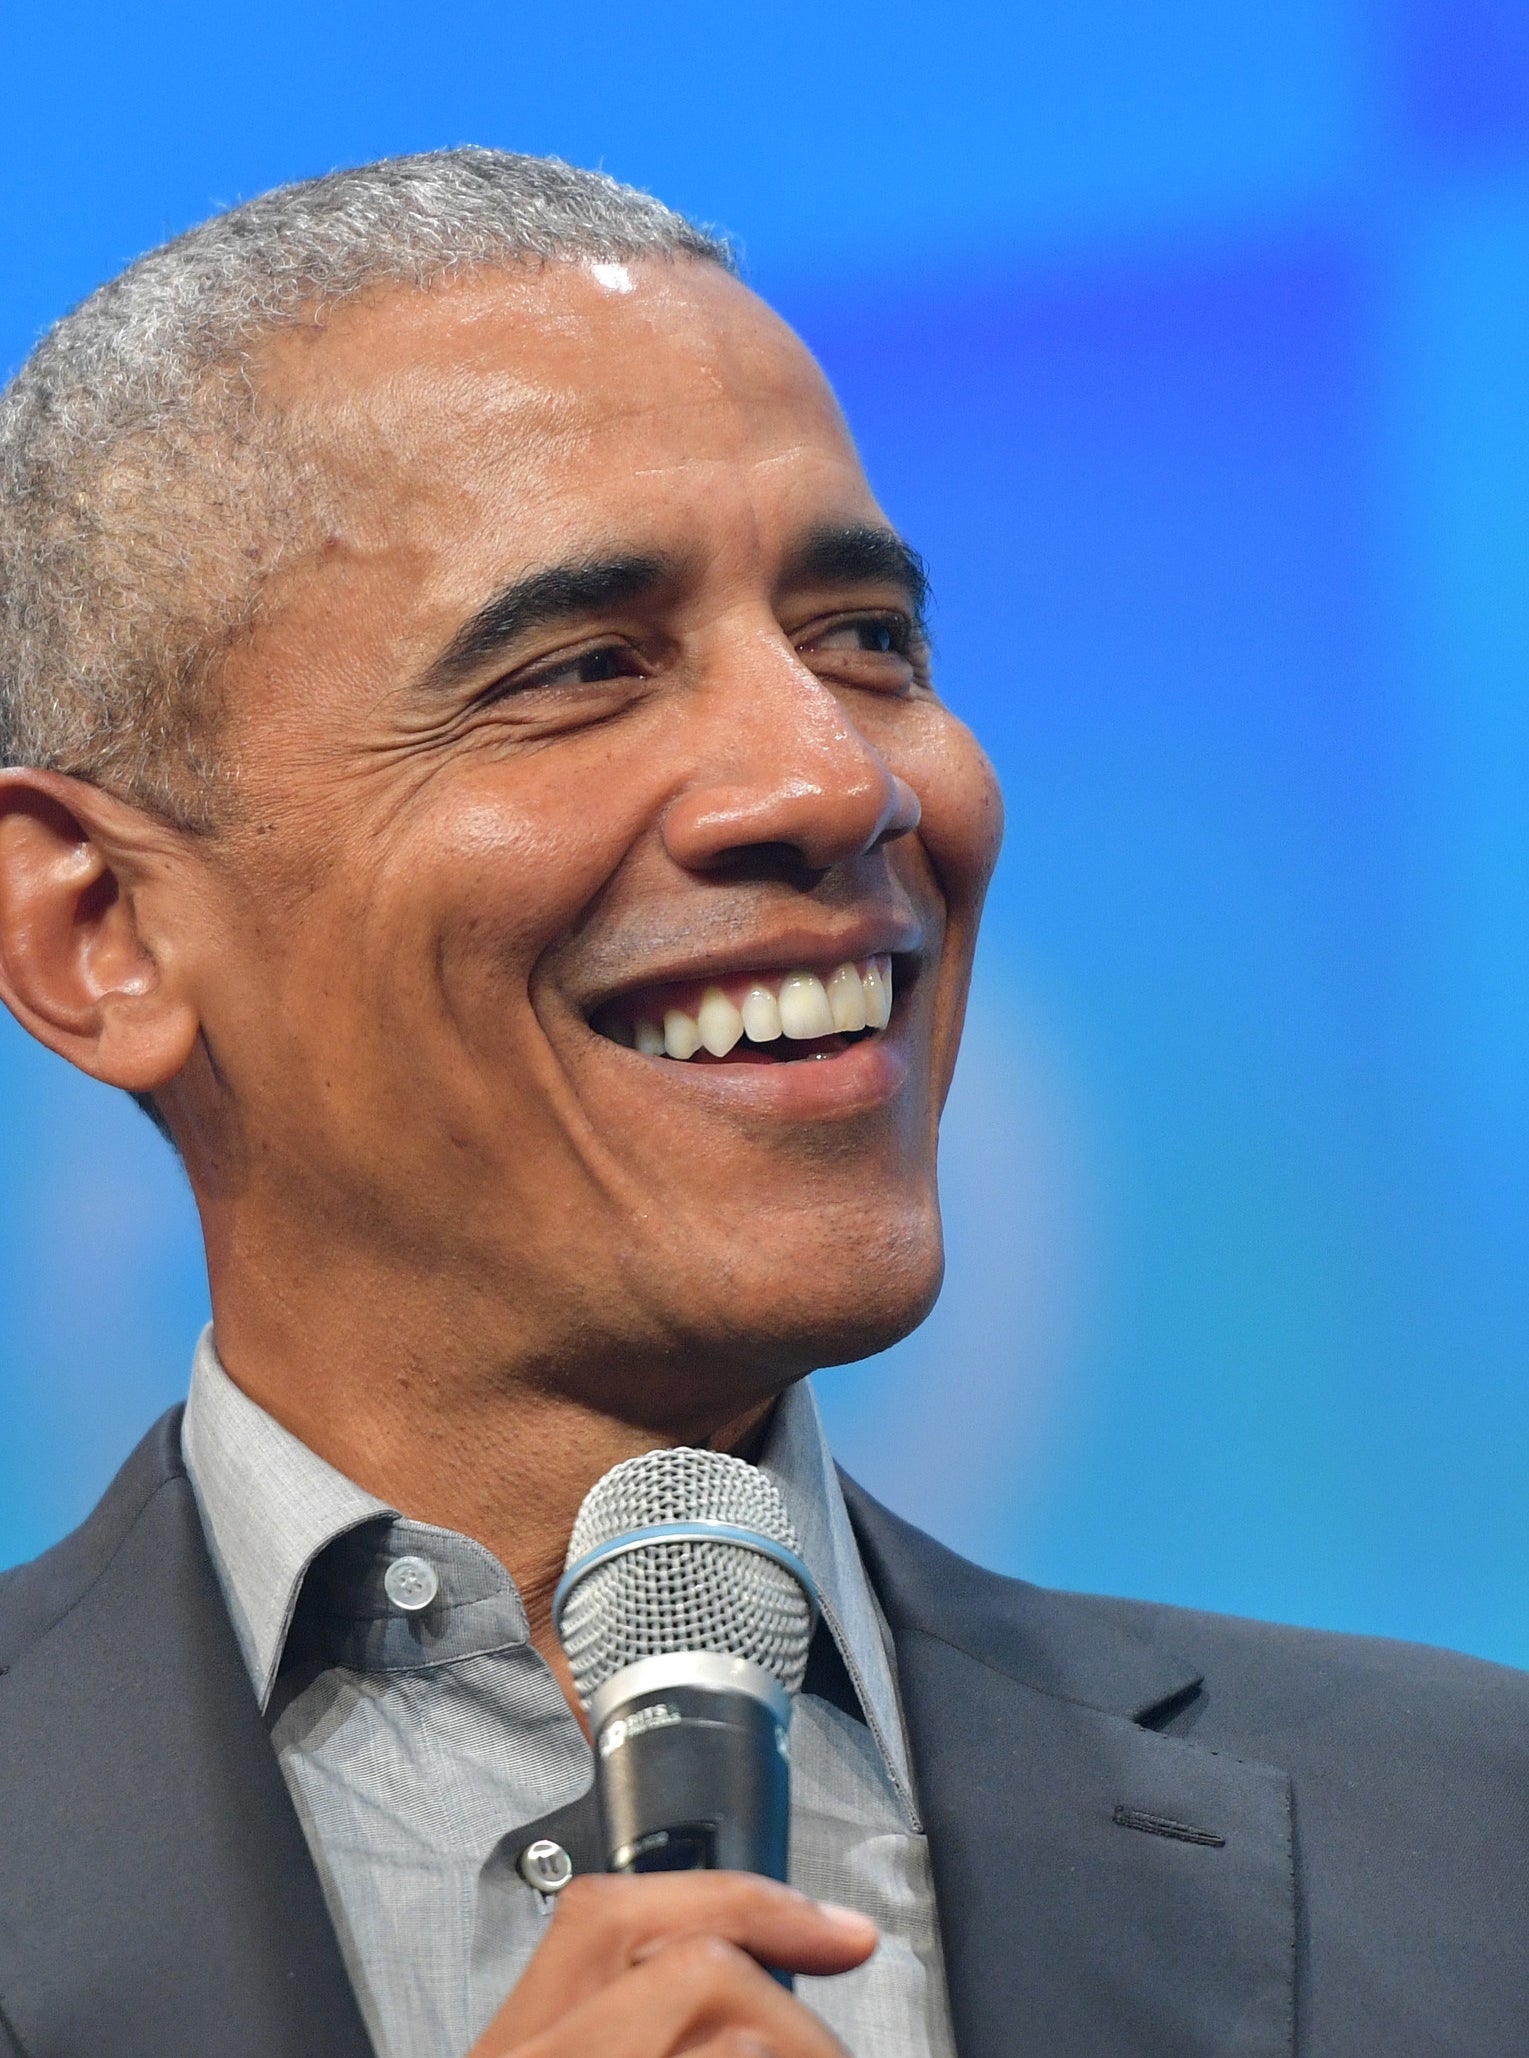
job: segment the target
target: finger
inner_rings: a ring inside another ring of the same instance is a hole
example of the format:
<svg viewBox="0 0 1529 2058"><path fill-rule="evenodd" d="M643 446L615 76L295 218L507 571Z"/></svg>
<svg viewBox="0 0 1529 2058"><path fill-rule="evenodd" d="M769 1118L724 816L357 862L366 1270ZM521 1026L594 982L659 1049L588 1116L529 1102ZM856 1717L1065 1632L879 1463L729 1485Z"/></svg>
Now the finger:
<svg viewBox="0 0 1529 2058"><path fill-rule="evenodd" d="M717 2043L728 2052L727 2040L754 2039L776 2058L846 2058L843 2048L819 2019L775 1982L744 1951L713 1936L695 1935L675 1940L527 2039L499 2019L475 2049L470 2058L587 2058L595 2051L605 2058L686 2058Z"/></svg>
<svg viewBox="0 0 1529 2058"><path fill-rule="evenodd" d="M639 1876L587 1875L573 1881L560 1899L552 1928L598 1935L629 1964L644 1947L684 1934L708 1933L740 1946L762 1962L789 1970L822 1975L847 1969L869 1957L879 1938L875 1923L856 1911L813 1899L788 1886L750 1873L698 1871Z"/></svg>
<svg viewBox="0 0 1529 2058"><path fill-rule="evenodd" d="M653 1949L680 1937L705 1934L723 1939L767 1965L786 1971L823 1975L844 1971L863 1962L876 1947L876 1926L855 1912L817 1903L780 1884L741 1873L697 1872L625 1877L609 1875L581 1875L563 1891L547 1934L494 2026L524 2039L537 2033L629 1969Z"/></svg>
<svg viewBox="0 0 1529 2058"><path fill-rule="evenodd" d="M758 1963L784 1970L822 1976L851 1969L872 1955L880 1936L874 1921L852 1909L803 1897L808 1914L806 1922L774 1916L759 1920L717 1921L714 1910L702 1908L690 1922L680 1921L662 1934L632 1945L628 1961L637 1965L681 1936L702 1933L716 1935L748 1951Z"/></svg>

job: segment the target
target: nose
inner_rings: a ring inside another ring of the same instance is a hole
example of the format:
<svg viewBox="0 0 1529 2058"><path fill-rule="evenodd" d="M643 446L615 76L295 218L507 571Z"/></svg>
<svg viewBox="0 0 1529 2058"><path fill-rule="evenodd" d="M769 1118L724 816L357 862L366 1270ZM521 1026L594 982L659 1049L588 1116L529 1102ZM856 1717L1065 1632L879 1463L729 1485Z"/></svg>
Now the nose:
<svg viewBox="0 0 1529 2058"><path fill-rule="evenodd" d="M664 844L675 863L702 873L747 864L751 857L786 855L800 868L819 874L912 832L920 821L919 797L856 725L834 693L793 657L743 694L729 694L718 718L718 752L668 808L663 825Z"/></svg>

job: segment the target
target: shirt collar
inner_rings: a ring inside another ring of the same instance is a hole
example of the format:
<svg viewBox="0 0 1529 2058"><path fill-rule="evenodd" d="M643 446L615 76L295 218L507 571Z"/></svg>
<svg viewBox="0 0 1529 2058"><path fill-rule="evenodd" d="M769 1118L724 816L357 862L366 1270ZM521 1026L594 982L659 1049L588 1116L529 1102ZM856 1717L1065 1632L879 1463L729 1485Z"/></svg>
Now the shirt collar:
<svg viewBox="0 0 1529 2058"><path fill-rule="evenodd" d="M238 1388L222 1366L209 1325L197 1345L182 1432L183 1453L238 1641L262 1708L270 1700L305 1577L316 1559L342 1536L379 1518L397 1519L398 1513L330 1466ZM818 1592L824 1620L834 1638L893 1787L913 1828L919 1827L889 1634L863 1565L813 1393L805 1380L781 1395L759 1461L781 1492Z"/></svg>
<svg viewBox="0 0 1529 2058"><path fill-rule="evenodd" d="M920 1829L889 1630L865 1570L811 1384L804 1380L786 1390L776 1405L759 1463L777 1485L798 1535L802 1557L813 1577L824 1619L836 1643L887 1772L912 1828Z"/></svg>
<svg viewBox="0 0 1529 2058"><path fill-rule="evenodd" d="M397 1513L336 1470L284 1428L237 1386L220 1363L210 1325L198 1340L182 1431L183 1455L236 1634L262 1710L270 1700L302 1582L312 1562L334 1540L363 1523Z"/></svg>

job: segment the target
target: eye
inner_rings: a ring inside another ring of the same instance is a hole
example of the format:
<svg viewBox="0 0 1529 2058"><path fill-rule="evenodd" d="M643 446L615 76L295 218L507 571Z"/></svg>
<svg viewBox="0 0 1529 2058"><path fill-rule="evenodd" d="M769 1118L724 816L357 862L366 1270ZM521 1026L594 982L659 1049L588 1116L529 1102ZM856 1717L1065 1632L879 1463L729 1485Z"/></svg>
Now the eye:
<svg viewBox="0 0 1529 2058"><path fill-rule="evenodd" d="M512 675L495 683L482 698L488 702L540 691L592 686L642 675L643 665L638 653L622 642L594 646L545 663L528 672Z"/></svg>
<svg viewBox="0 0 1529 2058"><path fill-rule="evenodd" d="M904 618L892 616L859 617L836 623L813 635L804 647L816 650L848 650L877 655L907 656L911 642L911 626Z"/></svg>
<svg viewBox="0 0 1529 2058"><path fill-rule="evenodd" d="M919 626L905 613L890 610L837 617L808 628L798 639L797 648L804 661L827 682L850 689L903 698L927 684L927 655Z"/></svg>
<svg viewBox="0 0 1529 2058"><path fill-rule="evenodd" d="M642 670L637 654L624 645L612 644L585 651L552 666L543 668L526 681L527 685L543 686L571 684L588 685L603 683L622 677L636 676Z"/></svg>

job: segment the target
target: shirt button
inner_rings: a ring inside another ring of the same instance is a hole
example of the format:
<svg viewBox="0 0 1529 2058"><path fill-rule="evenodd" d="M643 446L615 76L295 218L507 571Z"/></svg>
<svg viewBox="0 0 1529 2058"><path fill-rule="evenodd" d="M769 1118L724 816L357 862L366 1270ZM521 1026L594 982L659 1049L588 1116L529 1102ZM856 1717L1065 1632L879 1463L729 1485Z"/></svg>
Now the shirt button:
<svg viewBox="0 0 1529 2058"><path fill-rule="evenodd" d="M552 1840L538 1839L527 1846L518 1859L518 1869L528 1885L545 1894L558 1894L573 1878L572 1861L564 1848Z"/></svg>
<svg viewBox="0 0 1529 2058"><path fill-rule="evenodd" d="M439 1578L433 1566L421 1557L408 1555L391 1560L384 1577L384 1587L390 1601L401 1611L412 1614L421 1612L429 1607L439 1593Z"/></svg>

